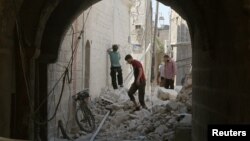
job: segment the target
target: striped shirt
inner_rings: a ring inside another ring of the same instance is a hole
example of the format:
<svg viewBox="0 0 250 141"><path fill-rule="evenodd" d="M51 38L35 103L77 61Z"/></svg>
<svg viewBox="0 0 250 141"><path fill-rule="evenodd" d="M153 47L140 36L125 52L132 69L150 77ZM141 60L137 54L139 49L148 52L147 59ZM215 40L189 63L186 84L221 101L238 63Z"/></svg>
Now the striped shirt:
<svg viewBox="0 0 250 141"><path fill-rule="evenodd" d="M165 64L165 78L168 79L173 79L177 72L176 64L175 61L174 62L171 58L169 62Z"/></svg>

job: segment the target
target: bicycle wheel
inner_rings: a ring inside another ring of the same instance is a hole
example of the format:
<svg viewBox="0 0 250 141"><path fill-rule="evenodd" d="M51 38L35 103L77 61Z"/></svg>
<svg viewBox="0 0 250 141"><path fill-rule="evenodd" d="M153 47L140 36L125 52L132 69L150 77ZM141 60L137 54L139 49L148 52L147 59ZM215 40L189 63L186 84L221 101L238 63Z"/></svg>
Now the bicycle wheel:
<svg viewBox="0 0 250 141"><path fill-rule="evenodd" d="M95 128L95 120L93 115L87 105L83 104L85 105L81 106L81 108L78 108L76 112L76 119L77 123L82 131L88 132L92 132Z"/></svg>

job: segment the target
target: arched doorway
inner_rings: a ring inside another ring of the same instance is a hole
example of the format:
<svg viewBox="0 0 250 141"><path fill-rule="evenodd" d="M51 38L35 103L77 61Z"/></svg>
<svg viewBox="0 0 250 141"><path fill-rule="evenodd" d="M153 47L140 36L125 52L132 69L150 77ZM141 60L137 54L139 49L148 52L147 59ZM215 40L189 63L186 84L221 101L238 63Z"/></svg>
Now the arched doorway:
<svg viewBox="0 0 250 141"><path fill-rule="evenodd" d="M247 27L246 16L241 8L243 3L236 3L231 0L224 2L218 2L206 0L205 1L197 0L190 1L178 0L173 1L167 0L158 0L174 9L186 20L189 26L193 47L193 90L193 140L198 141L205 140L206 131L206 127L208 124L221 122L240 122L238 121L246 122L249 117L247 110L247 108L242 108L248 102L243 100L239 97L245 97L245 100L250 98L244 94L250 91L246 87L242 89L241 83L237 84L237 79L248 81L249 73L246 73L249 68L249 61L248 57L242 57L244 53L243 51L248 52L248 45L244 37L239 36L235 37L236 32L240 33ZM62 34L65 29L72 21L73 17L81 12L80 7L84 9L88 8L91 4L85 1L73 1L71 2L62 4L56 9L48 22L44 36L44 41L50 45L44 45L42 49L46 53L49 51L56 56L60 39L59 36L51 37L51 29L58 29L58 34L62 36ZM234 96L237 90L241 91L240 96L237 96L239 103L235 103ZM51 39L57 38L58 40L54 42L46 41L46 38ZM242 62L236 69L234 66L234 62ZM65 15L65 8L69 9L70 12ZM58 22L63 23L63 26L56 26ZM234 7L234 12L230 11L230 7ZM236 17L242 17L235 20L233 19ZM245 75L239 75L242 71ZM79 3L75 5L72 2ZM236 70L229 69L227 68L233 68ZM83 6L79 6L81 2ZM229 56L237 56L233 57L229 58ZM234 75L236 71L238 75ZM229 81L229 77L233 81Z"/></svg>

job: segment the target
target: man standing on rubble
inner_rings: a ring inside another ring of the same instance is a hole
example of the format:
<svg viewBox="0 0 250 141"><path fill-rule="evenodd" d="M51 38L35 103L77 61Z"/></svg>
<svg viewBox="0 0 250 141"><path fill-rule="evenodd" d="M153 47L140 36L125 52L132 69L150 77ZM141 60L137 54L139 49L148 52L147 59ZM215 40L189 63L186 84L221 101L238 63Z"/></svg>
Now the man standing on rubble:
<svg viewBox="0 0 250 141"><path fill-rule="evenodd" d="M174 82L176 74L176 65L175 61L168 56L169 55L164 55L165 68L164 72L165 70L165 88L168 89L174 89Z"/></svg>
<svg viewBox="0 0 250 141"><path fill-rule="evenodd" d="M135 107L134 111L140 110L140 106L137 103L134 97L134 94L138 89L139 93L138 97L141 107L147 109L146 105L145 104L144 99L145 91L146 81L142 64L138 61L134 59L133 58L129 53L128 55L126 55L125 59L127 62L127 63L132 65L134 73L134 81L130 88L128 92L128 95L131 101L134 103Z"/></svg>
<svg viewBox="0 0 250 141"><path fill-rule="evenodd" d="M110 72L112 83L112 85L114 89L118 89L117 82L117 78L118 80L118 85L121 87L123 87L123 81L122 70L120 62L120 53L118 51L118 45L113 45L111 51L111 48L107 50L109 55L110 55L111 69L111 74Z"/></svg>

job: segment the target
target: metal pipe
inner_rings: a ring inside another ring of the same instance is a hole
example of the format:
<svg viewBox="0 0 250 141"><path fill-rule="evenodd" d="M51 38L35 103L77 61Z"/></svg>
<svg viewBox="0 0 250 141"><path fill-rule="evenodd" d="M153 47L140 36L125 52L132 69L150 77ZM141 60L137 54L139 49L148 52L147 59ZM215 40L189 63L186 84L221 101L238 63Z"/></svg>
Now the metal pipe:
<svg viewBox="0 0 250 141"><path fill-rule="evenodd" d="M95 138L99 132L107 118L111 112L112 111L108 111L107 113L100 124L98 128L95 132L93 136L91 137L90 141L94 141Z"/></svg>

